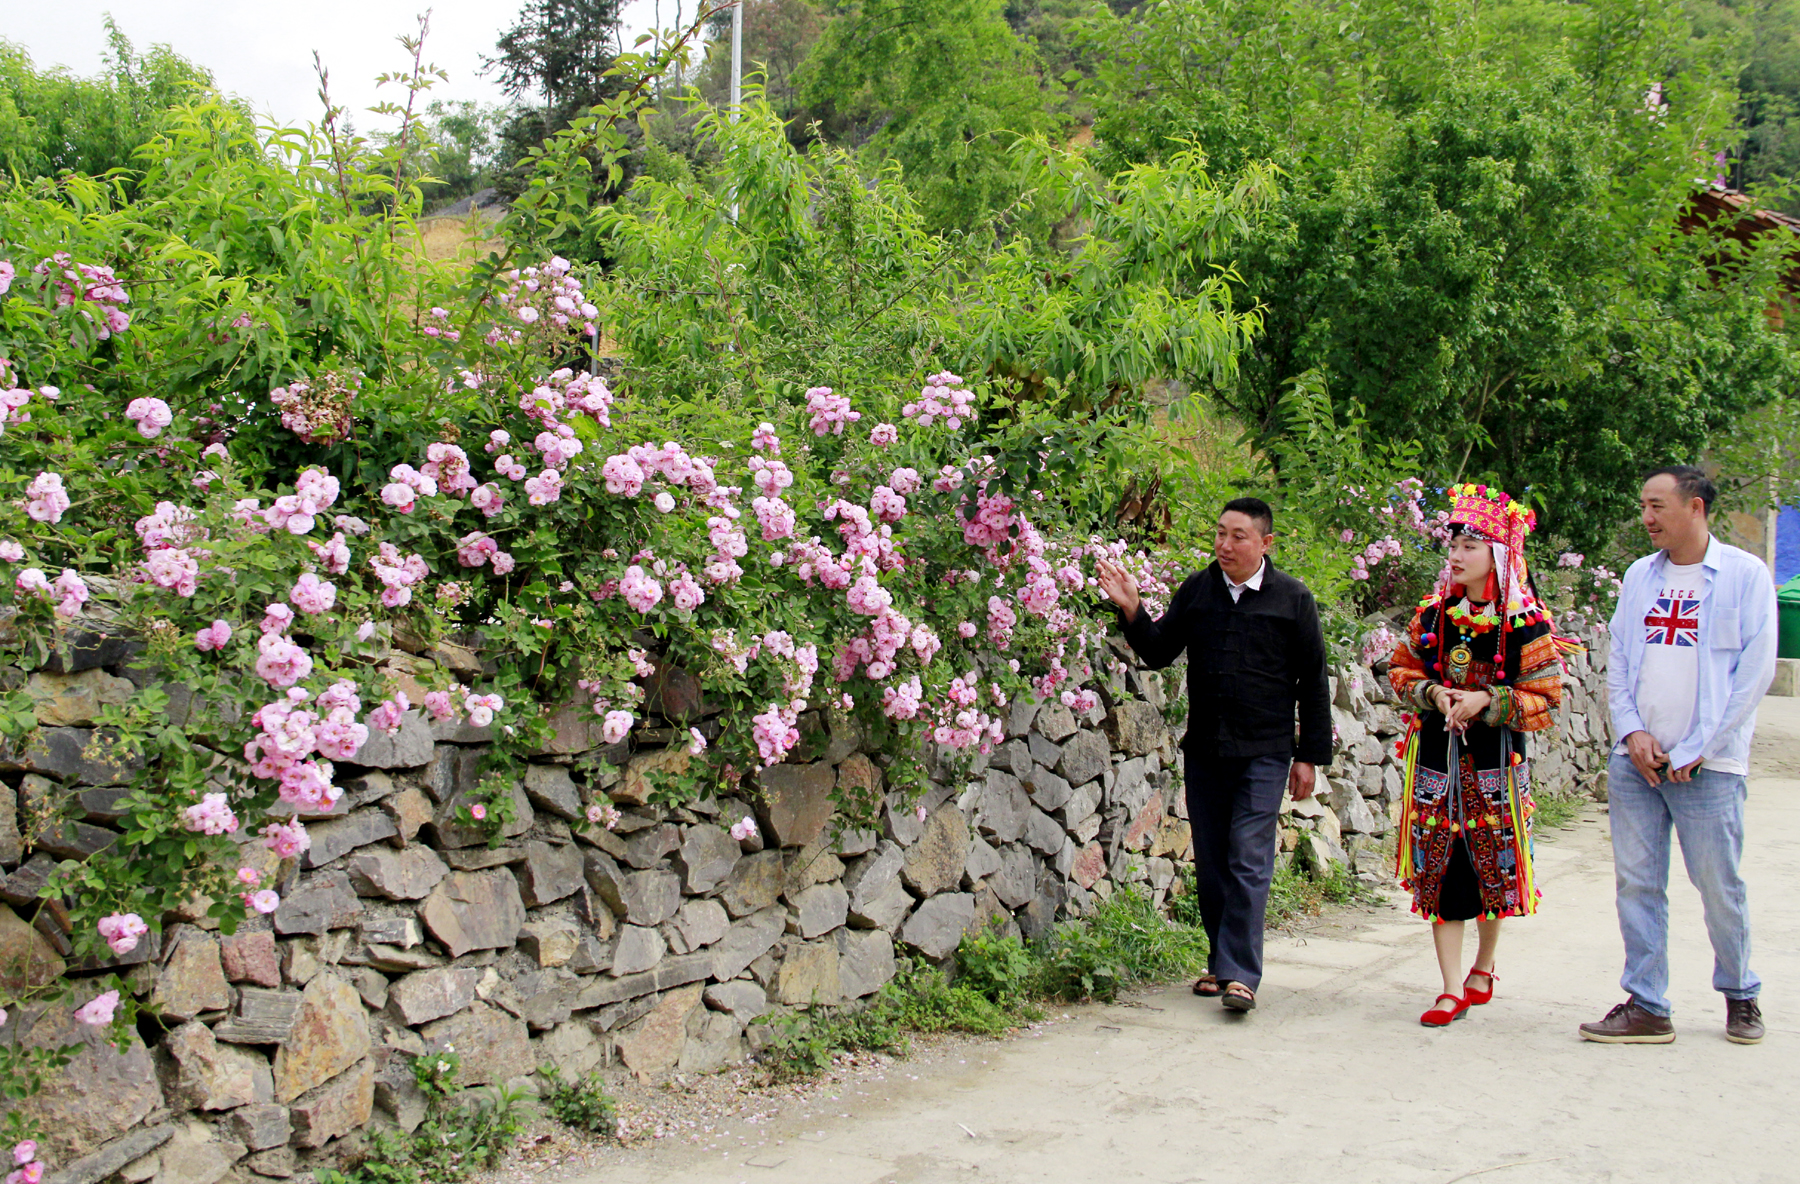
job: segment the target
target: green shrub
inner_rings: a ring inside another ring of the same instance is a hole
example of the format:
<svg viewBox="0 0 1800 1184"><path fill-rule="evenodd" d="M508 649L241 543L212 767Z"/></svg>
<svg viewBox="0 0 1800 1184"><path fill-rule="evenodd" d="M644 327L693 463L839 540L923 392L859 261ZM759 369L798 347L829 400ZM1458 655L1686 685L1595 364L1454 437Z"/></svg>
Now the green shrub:
<svg viewBox="0 0 1800 1184"><path fill-rule="evenodd" d="M577 1081L564 1081L555 1066L545 1066L539 1070L549 1085L542 1097L543 1104L557 1120L574 1129L610 1137L616 1134L618 1121L614 1102L605 1091L603 1081L598 1073L591 1073Z"/></svg>
<svg viewBox="0 0 1800 1184"><path fill-rule="evenodd" d="M371 1133L369 1150L360 1162L343 1172L327 1170L319 1175L319 1184L450 1184L467 1178L477 1168L492 1167L512 1144L524 1124L520 1104L524 1095L500 1085L477 1091L456 1091L455 1080L461 1064L452 1052L415 1057L412 1066L416 1082L427 1100L427 1116L412 1133L376 1130Z"/></svg>

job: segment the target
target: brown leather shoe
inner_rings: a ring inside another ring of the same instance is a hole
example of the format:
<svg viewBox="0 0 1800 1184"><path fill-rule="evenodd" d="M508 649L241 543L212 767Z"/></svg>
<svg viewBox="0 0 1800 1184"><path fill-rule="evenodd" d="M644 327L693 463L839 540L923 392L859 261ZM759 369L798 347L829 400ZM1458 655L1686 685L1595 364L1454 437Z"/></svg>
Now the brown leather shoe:
<svg viewBox="0 0 1800 1184"><path fill-rule="evenodd" d="M1614 1007L1601 1021L1581 1024L1578 1032L1583 1039L1595 1042L1619 1044L1664 1044L1673 1042L1676 1037L1671 1020L1667 1017L1658 1016L1629 1001Z"/></svg>
<svg viewBox="0 0 1800 1184"><path fill-rule="evenodd" d="M1727 999L1727 1013L1726 1036L1729 1041L1740 1044L1757 1044L1764 1038L1764 1026L1757 999L1737 1000Z"/></svg>

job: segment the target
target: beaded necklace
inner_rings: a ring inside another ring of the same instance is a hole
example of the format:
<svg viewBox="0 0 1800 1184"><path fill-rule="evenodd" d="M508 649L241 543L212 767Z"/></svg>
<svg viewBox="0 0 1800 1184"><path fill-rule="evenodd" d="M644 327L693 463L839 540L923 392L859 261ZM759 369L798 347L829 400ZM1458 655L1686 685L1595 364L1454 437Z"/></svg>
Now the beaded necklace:
<svg viewBox="0 0 1800 1184"><path fill-rule="evenodd" d="M1501 621L1492 604L1479 611L1472 611L1466 599L1446 610L1445 617L1458 630L1458 638L1446 656L1447 672L1452 680L1459 684L1464 683L1475 658L1470 643L1474 637L1493 630Z"/></svg>

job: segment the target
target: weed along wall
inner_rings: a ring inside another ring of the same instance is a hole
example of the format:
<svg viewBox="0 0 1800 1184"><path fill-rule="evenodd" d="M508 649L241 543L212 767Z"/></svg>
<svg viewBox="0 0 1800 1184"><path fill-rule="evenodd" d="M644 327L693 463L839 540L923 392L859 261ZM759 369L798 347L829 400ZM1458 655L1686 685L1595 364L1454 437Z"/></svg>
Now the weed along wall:
<svg viewBox="0 0 1800 1184"><path fill-rule="evenodd" d="M694 686L653 685L648 715L626 741L607 746L594 716L568 711L547 747L512 772L511 812L495 845L456 816L475 787L488 730L408 715L396 734L376 733L338 773L346 792L329 816L309 823L311 849L280 862L244 827L241 858L263 868L282 895L280 907L224 936L199 904L116 962L72 964L59 901L38 898L53 862L114 841L123 755L108 751L94 720L131 690L130 647L111 640L78 651L66 670L29 676L40 727L0 765L11 792L0 795L0 952L6 974L27 979L129 967L128 984L155 1012L122 1053L104 1042L105 1028L75 1030L66 1007L17 1009L3 1037L25 1047L85 1041L73 1060L21 1107L40 1121L56 1182L301 1179L362 1149L370 1125L415 1128L427 1112L413 1058L454 1049L457 1085L532 1084L539 1066L556 1066L564 1080L611 1066L646 1074L711 1071L742 1061L767 1043L771 1011L865 999L894 976L899 957L946 961L966 932L992 924L1033 938L1127 885L1161 901L1191 850L1176 743L1184 703L1168 699L1180 676L1121 667L1094 711L1014 701L1001 745L961 769L933 754L927 791L914 801L886 790L883 769L893 763L840 715L803 715L801 745L738 792L672 808L651 802L657 775L680 771L686 750L668 744L705 715ZM1379 672L1353 665L1333 673L1340 751L1317 801L1292 805L1280 833L1285 852L1379 868L1400 785L1394 743L1404 725ZM1539 792L1590 784L1603 768L1603 653L1575 661L1558 730L1536 746ZM393 669L481 665L478 653L447 647L386 657ZM880 800L877 825L851 828L833 811L835 791ZM619 811L611 829L587 821L595 804Z"/></svg>

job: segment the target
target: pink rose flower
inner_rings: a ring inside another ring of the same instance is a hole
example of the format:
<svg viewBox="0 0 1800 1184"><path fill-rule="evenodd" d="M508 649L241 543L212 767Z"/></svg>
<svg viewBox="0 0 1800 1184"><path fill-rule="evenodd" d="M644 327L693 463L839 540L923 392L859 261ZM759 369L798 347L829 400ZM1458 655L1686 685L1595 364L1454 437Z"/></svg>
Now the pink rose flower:
<svg viewBox="0 0 1800 1184"><path fill-rule="evenodd" d="M74 1018L79 1022L93 1026L103 1026L111 1023L120 1000L119 990L114 989L97 996L74 1012Z"/></svg>

